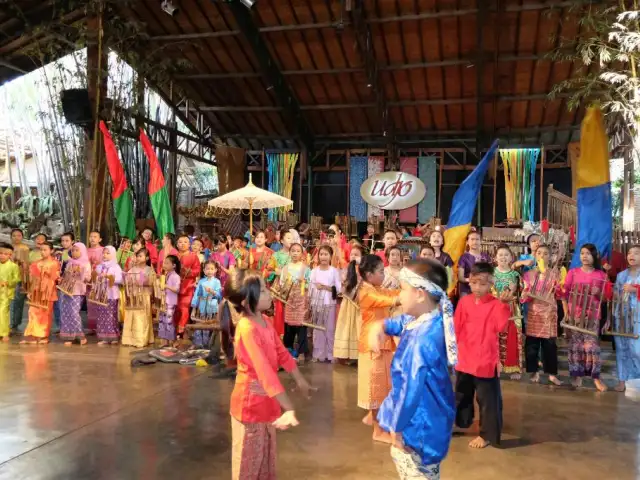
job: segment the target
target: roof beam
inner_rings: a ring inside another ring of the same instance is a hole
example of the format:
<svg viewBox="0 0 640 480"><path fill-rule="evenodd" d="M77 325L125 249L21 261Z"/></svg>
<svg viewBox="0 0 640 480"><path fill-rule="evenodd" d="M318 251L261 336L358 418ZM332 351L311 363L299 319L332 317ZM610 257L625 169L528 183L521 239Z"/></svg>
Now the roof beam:
<svg viewBox="0 0 640 480"><path fill-rule="evenodd" d="M484 28L487 22L488 12L488 2L480 1L476 19L476 94L477 98L476 103L476 155L480 156L482 150L487 142L484 119L484 100L485 91L484 87L485 65L484 38Z"/></svg>
<svg viewBox="0 0 640 480"><path fill-rule="evenodd" d="M227 4L241 32L251 47L266 81L273 87L273 91L278 102L283 109L289 127L298 134L306 148L313 150L314 139L312 131L303 115L298 102L288 85L269 49L260 34L260 30L254 21L252 10L248 9L237 0L233 0Z"/></svg>

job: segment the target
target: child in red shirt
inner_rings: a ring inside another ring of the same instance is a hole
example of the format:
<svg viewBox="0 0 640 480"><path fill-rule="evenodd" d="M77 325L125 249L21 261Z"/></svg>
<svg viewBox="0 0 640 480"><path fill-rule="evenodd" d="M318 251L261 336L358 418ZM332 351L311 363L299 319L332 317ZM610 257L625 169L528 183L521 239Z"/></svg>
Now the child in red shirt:
<svg viewBox="0 0 640 480"><path fill-rule="evenodd" d="M312 389L298 369L296 362L284 346L272 324L262 313L272 305L271 297L260 272L237 270L228 279L225 290L228 301L242 315L236 327L234 345L237 362L237 374L234 389L231 396L232 450L232 479L237 480L270 480L276 478L276 429L284 430L298 424L292 404L278 377L278 368L282 367L293 376L300 391L307 396Z"/></svg>
<svg viewBox="0 0 640 480"><path fill-rule="evenodd" d="M490 291L493 281L493 268L489 263L479 262L472 267L469 279L471 294L460 299L454 317L455 332L458 345L458 362L456 366L456 398L457 402L456 425L461 428L468 428L472 425L474 416L474 398L476 394L480 412L480 434L468 445L473 448L484 448L491 444L499 446L502 422L502 401L498 368L499 362L499 351L498 334L506 329L510 315L509 303L512 299L509 290L504 290L499 299L491 295Z"/></svg>

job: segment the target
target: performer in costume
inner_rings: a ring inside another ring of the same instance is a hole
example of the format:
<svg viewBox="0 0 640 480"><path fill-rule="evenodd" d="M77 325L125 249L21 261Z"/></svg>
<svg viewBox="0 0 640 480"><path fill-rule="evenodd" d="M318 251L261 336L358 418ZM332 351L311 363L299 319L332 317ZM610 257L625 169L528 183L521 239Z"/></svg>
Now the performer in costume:
<svg viewBox="0 0 640 480"><path fill-rule="evenodd" d="M29 247L23 243L24 234L21 229L14 228L11 232L11 238L13 249L13 255L12 260L17 264L20 269L20 273L21 279L20 283L16 286L14 295L10 307L10 326L11 330L17 331L22 323L24 312L24 306L27 292L22 284L23 276L28 275L29 265Z"/></svg>
<svg viewBox="0 0 640 480"><path fill-rule="evenodd" d="M133 240L126 237L122 237L120 246L117 251L117 255L116 255L118 263L122 269L126 271L127 262L130 258L136 256L132 250L132 246Z"/></svg>
<svg viewBox="0 0 640 480"><path fill-rule="evenodd" d="M615 335L614 338L616 349L616 360L617 374L619 382L615 390L622 393L626 388L626 381L640 379L640 340L629 337ZM617 274L615 287L618 292L624 292L630 309L636 314L633 320L637 326L640 321L640 308L638 308L638 296L640 289L640 245L634 245L629 248L627 255L627 260L629 268ZM614 321L619 327L621 322L619 311L616 310Z"/></svg>
<svg viewBox="0 0 640 480"><path fill-rule="evenodd" d="M512 320L508 322L506 331L499 334L499 348L501 371L510 375L511 380L517 380L521 379L523 353L522 330L522 324L520 315L518 302L513 302L510 307ZM499 245L496 251L496 255L497 267L494 272L494 289L499 296L503 291L507 291L516 297L520 281L520 275L510 267L513 261L513 255L507 245Z"/></svg>
<svg viewBox="0 0 640 480"><path fill-rule="evenodd" d="M251 270L237 270L230 279L226 293L231 306L242 314L237 324L234 343L237 360L237 374L231 398L232 450L232 480L272 480L276 478L276 429L282 430L299 425L293 406L277 375L279 367L289 372L296 382L297 389L307 398L311 388L300 372L294 360L283 345L277 332L263 314L271 305L270 295L262 277Z"/></svg>
<svg viewBox="0 0 640 480"><path fill-rule="evenodd" d="M225 235L219 235L216 239L217 242L216 247L216 251L212 254L210 258L218 263L220 267L218 274L223 290L223 292L228 277L233 271L236 265L235 258L231 252L227 248L227 241Z"/></svg>
<svg viewBox="0 0 640 480"><path fill-rule="evenodd" d="M90 263L93 271L95 271L98 265L102 264L103 258L103 253L104 249L101 245L102 240L100 232L96 231L91 231L89 237L89 247L87 250ZM88 302L87 305L87 328L92 331L96 330L99 306ZM89 294L90 286L87 291L87 295Z"/></svg>
<svg viewBox="0 0 640 480"><path fill-rule="evenodd" d="M494 269L490 263L476 262L471 269L468 283L471 289L471 294L461 298L455 311L455 332L458 348L458 358L455 389L457 401L456 424L459 428L468 428L472 425L474 417L474 405L476 397L480 408L480 435L469 443L470 448L484 448L490 445L498 446L501 440L502 416L502 401L498 368L499 358L497 335L506 329L511 314L510 305L514 297L505 290L497 300L490 292L492 286Z"/></svg>
<svg viewBox="0 0 640 480"><path fill-rule="evenodd" d="M181 266L180 274L181 276L180 290L175 315L175 323L177 327L177 332L179 335L183 334L185 327L189 321L190 317L190 310L192 298L195 290L196 284L200 275L201 267L199 259L196 255L189 250L190 244L188 236L182 235L177 239L178 256Z"/></svg>
<svg viewBox="0 0 640 480"><path fill-rule="evenodd" d="M402 269L402 252L399 247L395 246L387 249L386 252L387 265L384 270L385 276L382 287L397 290L400 288L399 275Z"/></svg>
<svg viewBox="0 0 640 480"><path fill-rule="evenodd" d="M139 235L134 241L132 245L132 253L127 259L124 266L123 271L126 272L130 270L135 265L136 261L136 254L144 247L145 243L144 239Z"/></svg>
<svg viewBox="0 0 640 480"><path fill-rule="evenodd" d="M60 292L59 297L60 309L61 313L60 338L65 341L65 346L71 346L73 341L77 340L84 346L87 342L82 324L80 313L81 308L84 301L87 289L87 284L91 279L91 267L86 246L80 242L76 242L71 249L71 257L66 264L65 273L72 274L75 281L70 295Z"/></svg>
<svg viewBox="0 0 640 480"><path fill-rule="evenodd" d="M43 233L38 233L35 238L35 247L29 254L29 262L30 264L38 261L42 258L40 250L41 246L48 241L47 235ZM55 249L52 253L52 258L57 260L55 256L54 257Z"/></svg>
<svg viewBox="0 0 640 480"><path fill-rule="evenodd" d="M198 258L202 267L206 260L206 256L204 250L203 242L201 238L194 238L191 244L191 250Z"/></svg>
<svg viewBox="0 0 640 480"><path fill-rule="evenodd" d="M163 267L165 258L170 255L178 256L178 251L176 248L176 236L172 233L166 233L162 239L162 248L159 252L157 258L156 273L161 275Z"/></svg>
<svg viewBox="0 0 640 480"><path fill-rule="evenodd" d="M339 271L330 264L334 254L331 246L321 246L319 253L319 266L313 269L310 276L310 291L312 315L318 317L318 323L326 328L326 332L315 328L313 334L313 361L333 361L334 344L336 320L336 305L337 293L341 291L341 280Z"/></svg>
<svg viewBox="0 0 640 480"><path fill-rule="evenodd" d="M350 263L346 270L342 275L343 293L343 298L340 304L336 327L333 356L337 359L351 361L357 361L358 357L358 341L362 319L359 305L357 303L359 288L361 284L361 280L358 271L358 267L364 255L364 247L354 245L350 252Z"/></svg>
<svg viewBox="0 0 640 480"><path fill-rule="evenodd" d="M282 268L281 274L278 280L282 288L288 281L293 284L288 297L288 303L284 307L284 345L292 352L297 352L293 355L300 362L304 361L306 354L308 353L307 328L301 324L308 321L309 307L309 294L308 290L310 274L310 270L303 260L303 250L301 244L295 243L290 247L290 262ZM296 337L298 344L297 350L294 349Z"/></svg>
<svg viewBox="0 0 640 480"><path fill-rule="evenodd" d="M513 265L514 269L518 268L522 268L523 274L535 267L535 254L537 250L541 243L541 238L539 234L531 233L526 238L527 245L528 243L529 252L521 255L518 259Z"/></svg>
<svg viewBox="0 0 640 480"><path fill-rule="evenodd" d="M358 407L369 411L363 422L368 425L373 425L373 439L380 442L391 443L391 437L381 429L376 419L378 410L391 388L390 367L395 349L395 345L392 338L387 336L378 352L373 352L369 347L368 338L370 329L373 324L387 317L391 308L399 305L398 290L381 289L384 278L384 265L381 259L375 255L365 255L360 263L359 270L363 282L358 294L359 303L362 317L362 325L359 338L358 375ZM352 284L354 280L348 277L347 283Z"/></svg>
<svg viewBox="0 0 640 480"><path fill-rule="evenodd" d="M283 231L281 234L282 248L273 254L267 268L266 274L268 284L272 285L279 277L283 268L289 263L290 259L289 251L293 241L293 235L288 231ZM274 299L273 306L274 304L274 326L276 330L280 335L284 335L284 304L277 299Z"/></svg>
<svg viewBox="0 0 640 480"><path fill-rule="evenodd" d="M374 253L378 256L383 260L384 267L388 267L388 259L386 255L387 250L397 245L398 239L397 233L393 230L386 230L383 237L384 251ZM373 254L373 248L372 251Z"/></svg>
<svg viewBox="0 0 640 480"><path fill-rule="evenodd" d="M482 238L480 233L476 231L471 231L467 236L467 243L468 251L461 256L458 262L458 273L457 278L459 286L458 285L460 299L471 292L469 285L469 276L473 265L477 262L493 263L489 254L482 252L481 247Z"/></svg>
<svg viewBox="0 0 640 480"><path fill-rule="evenodd" d="M527 305L527 323L525 344L526 370L530 375L532 382L538 383L540 378L538 370L540 353L542 351L543 372L549 375L549 381L558 386L563 384L557 377L558 369L558 354L556 342L558 327L557 303L552 304L536 299L532 299L528 295L539 273L538 283L543 282L550 269L540 273L539 264L549 265L551 254L550 248L545 245L539 245L536 249L534 267L526 272L523 277L524 288L522 294L521 301Z"/></svg>
<svg viewBox="0 0 640 480"><path fill-rule="evenodd" d="M141 287L142 304L144 308L139 310L135 310L125 309L121 343L126 346L130 346L141 348L154 343L153 322L151 304L151 298L153 289L152 282L154 278L154 274L151 264L151 259L149 253L146 248L142 248L135 255L136 263L127 273L126 275L132 276Z"/></svg>
<svg viewBox="0 0 640 480"><path fill-rule="evenodd" d="M20 273L20 269L17 264L11 260L13 253L13 248L10 244L0 243L0 336L3 342L9 342L10 328L10 306L15 294L16 287L20 282L21 278Z"/></svg>
<svg viewBox="0 0 640 480"><path fill-rule="evenodd" d="M258 231L255 236L255 248L250 248L250 263L249 268L260 272L264 275L267 269L269 263L274 252L266 246L266 236L264 231Z"/></svg>
<svg viewBox="0 0 640 480"><path fill-rule="evenodd" d="M159 263L158 256L158 251L156 246L154 242L154 231L150 228L146 228L142 231L141 235L145 241L145 245L144 246L148 251L151 259L152 267L155 267Z"/></svg>
<svg viewBox="0 0 640 480"><path fill-rule="evenodd" d="M168 346L170 342L175 342L177 338L176 331L176 323L174 317L176 306L178 302L178 295L180 290L181 276L181 266L177 256L169 255L164 259L163 270L166 276L165 285L165 298L166 312L160 312L158 330L158 337L163 340L162 346Z"/></svg>
<svg viewBox="0 0 640 480"><path fill-rule="evenodd" d="M248 268L249 257L249 253L247 249L243 247L243 242L244 238L241 236L236 236L233 240L233 244L231 248L231 252L235 258L236 267L239 268L244 269Z"/></svg>
<svg viewBox="0 0 640 480"><path fill-rule="evenodd" d="M597 389L602 392L607 390L607 386L600 380L601 366L600 346L598 337L574 331L569 331L569 353L568 357L570 374L574 386L578 387L582 385L582 377L591 376ZM572 286L579 284L589 284L592 288L588 300L591 304L587 311L593 312L597 307L599 293L607 280L607 275L601 270L600 259L596 247L592 244L584 244L580 250L580 259L582 266L570 270L567 275L564 286L565 296L563 303L565 318L569 316L568 302ZM582 314L582 305L575 305L575 312L571 312L575 317Z"/></svg>
<svg viewBox="0 0 640 480"><path fill-rule="evenodd" d="M103 262L96 267L95 271L98 276L106 277L109 283L107 291L107 306L96 305L97 314L96 333L98 340L98 345L105 345L109 343L117 346L120 333L119 328L118 309L120 298L120 286L123 280L122 275L122 271L116 259L116 249L112 246L106 246L103 251ZM88 302L89 306L93 303Z"/></svg>
<svg viewBox="0 0 640 480"><path fill-rule="evenodd" d="M212 317L218 313L218 305L222 298L222 287L220 281L216 276L218 272L218 266L215 261L211 260L204 265L204 273L205 277L199 280L191 304L192 309L197 307L200 314ZM209 348L211 332L203 330L195 330L193 337L193 344L198 348Z"/></svg>
<svg viewBox="0 0 640 480"><path fill-rule="evenodd" d="M456 366L457 354L453 317L453 307L447 296L448 278L445 268L435 260L417 260L408 264L401 272L400 279L402 285L401 302L406 315L387 319L372 326L370 333L370 348L377 352L387 336L401 336L398 348L391 365L392 389L380 408L378 418L381 428L392 435L391 455L401 479L421 479L438 480L440 476L440 464L448 452L455 415L455 398L447 366Z"/></svg>
<svg viewBox="0 0 640 480"><path fill-rule="evenodd" d="M39 308L32 305L29 309L29 321L24 333L24 339L19 343L45 344L49 343L49 336L53 314L53 303L57 300L56 283L60 275L60 264L52 257L53 251L53 244L46 242L41 245L40 250L42 258L38 261L31 264L29 268L30 279L39 278L39 286L32 281L33 287L29 294L29 300L35 300L35 295L48 302L46 308Z"/></svg>
<svg viewBox="0 0 640 480"><path fill-rule="evenodd" d="M452 259L449 254L443 251L444 245L444 236L440 230L434 230L429 237L429 242L430 246L434 249L435 259L439 261L443 266L449 269L453 269L454 264Z"/></svg>

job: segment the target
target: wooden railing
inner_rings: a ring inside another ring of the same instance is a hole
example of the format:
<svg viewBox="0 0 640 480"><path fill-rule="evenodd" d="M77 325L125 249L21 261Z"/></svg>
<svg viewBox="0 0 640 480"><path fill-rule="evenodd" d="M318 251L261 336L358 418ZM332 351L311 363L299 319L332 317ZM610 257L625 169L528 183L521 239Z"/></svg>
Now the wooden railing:
<svg viewBox="0 0 640 480"><path fill-rule="evenodd" d="M629 248L634 245L640 244L640 231L626 231L618 229L614 229L613 236L613 245L612 243L613 250L620 252L626 257Z"/></svg>

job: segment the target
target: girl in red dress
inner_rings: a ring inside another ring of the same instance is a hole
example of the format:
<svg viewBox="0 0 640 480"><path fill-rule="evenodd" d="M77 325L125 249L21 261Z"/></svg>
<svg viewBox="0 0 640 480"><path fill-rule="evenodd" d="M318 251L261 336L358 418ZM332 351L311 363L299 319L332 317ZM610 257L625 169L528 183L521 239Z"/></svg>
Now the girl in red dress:
<svg viewBox="0 0 640 480"><path fill-rule="evenodd" d="M180 289L174 319L174 324L177 325L177 333L182 335L190 317L190 306L197 282L200 275L201 265L198 256L194 253L190 251L190 241L187 235L182 235L177 239L178 257L181 266L180 271L181 280Z"/></svg>

